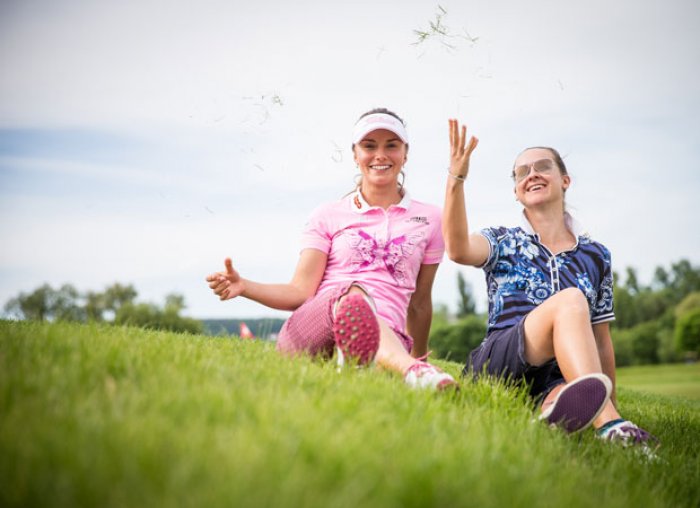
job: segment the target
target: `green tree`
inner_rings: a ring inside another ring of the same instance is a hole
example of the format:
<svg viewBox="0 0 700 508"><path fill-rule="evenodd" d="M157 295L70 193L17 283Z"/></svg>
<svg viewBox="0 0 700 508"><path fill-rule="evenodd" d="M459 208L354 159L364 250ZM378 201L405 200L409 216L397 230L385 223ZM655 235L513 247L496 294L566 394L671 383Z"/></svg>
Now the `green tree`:
<svg viewBox="0 0 700 508"><path fill-rule="evenodd" d="M457 271L457 281L459 294L459 298L457 310L457 317L460 318L475 314L475 304L473 296L472 286L464 277L461 271Z"/></svg>
<svg viewBox="0 0 700 508"><path fill-rule="evenodd" d="M435 328L430 335L429 347L438 358L449 359L454 361L465 362L469 353L481 343L486 333L486 323L484 317L473 314L459 320L456 324L450 325L445 325Z"/></svg>
<svg viewBox="0 0 700 508"><path fill-rule="evenodd" d="M670 288L673 289L676 295L676 302L680 301L687 295L695 291L700 291L700 267L695 267L687 259L683 259L671 265L671 277Z"/></svg>
<svg viewBox="0 0 700 508"><path fill-rule="evenodd" d="M617 274L614 274L613 279L614 281L613 292L615 316L614 327L619 328L629 328L638 322L640 318L638 310L635 304L635 298L627 288L626 286L616 283L619 279Z"/></svg>
<svg viewBox="0 0 700 508"><path fill-rule="evenodd" d="M685 353L689 353L693 358L697 358L700 353L700 307L683 313L676 321L675 334L676 342L678 349Z"/></svg>
<svg viewBox="0 0 700 508"><path fill-rule="evenodd" d="M669 272L659 265L655 270L653 280L653 287L658 290L663 289L668 287L670 283L670 277Z"/></svg>
<svg viewBox="0 0 700 508"><path fill-rule="evenodd" d="M104 304L104 310L116 313L123 305L135 303L134 302L138 294L133 285L123 285L119 283L115 283L111 286L107 287L103 294Z"/></svg>
<svg viewBox="0 0 700 508"><path fill-rule="evenodd" d="M34 320L48 320L77 321L84 320L84 311L78 304L79 293L71 284L65 284L58 289L54 289L48 284L44 284L30 293L22 293L18 296L9 300L4 307L5 312L19 319Z"/></svg>
<svg viewBox="0 0 700 508"><path fill-rule="evenodd" d="M700 309L700 291L695 291L688 294L684 299L679 302L674 311L676 318L678 318L682 315L692 310Z"/></svg>
<svg viewBox="0 0 700 508"><path fill-rule="evenodd" d="M204 329L203 324L198 320L181 316L178 313L185 308L184 297L177 294L171 294L166 297L166 303L163 309L152 303L139 303L127 302L120 306L115 315L114 323L118 325L134 326L152 329L191 333L203 333Z"/></svg>
<svg viewBox="0 0 700 508"><path fill-rule="evenodd" d="M442 303L438 303L433 306L433 311L431 325L431 331L439 327L445 326L449 325L450 318L449 313L449 309L447 305Z"/></svg>
<svg viewBox="0 0 700 508"><path fill-rule="evenodd" d="M630 331L630 329L612 329L612 335L615 357L615 363L617 367L621 367L633 365L635 364L635 358L633 348L633 335Z"/></svg>
<svg viewBox="0 0 700 508"><path fill-rule="evenodd" d="M186 308L184 297L175 293L167 295L163 309L151 303L135 303L137 293L133 286L116 283L101 292L88 291L83 298L72 285L66 284L55 290L46 283L30 293L22 293L5 304L5 312L19 319L33 320L94 321L110 321L118 325L128 325L181 332L203 333L204 329L203 324L198 320L181 316L180 312Z"/></svg>
<svg viewBox="0 0 700 508"><path fill-rule="evenodd" d="M612 331L612 336L617 366L622 366L659 363L659 349L660 345L659 336L659 327L657 323L652 321L652 322L641 323L631 328L620 330L616 329Z"/></svg>
<svg viewBox="0 0 700 508"><path fill-rule="evenodd" d="M164 308L166 312L170 312L178 314L186 308L184 296L175 293L171 293L166 296L165 300L165 304Z"/></svg>
<svg viewBox="0 0 700 508"><path fill-rule="evenodd" d="M85 295L85 300L84 307L87 320L100 322L104 321L105 317L106 305L104 293L89 291Z"/></svg>
<svg viewBox="0 0 700 508"><path fill-rule="evenodd" d="M659 350L659 340L658 336L659 328L656 322L651 321L639 324L632 329L633 339L632 348L636 363L641 364L654 364L659 363L658 348Z"/></svg>
<svg viewBox="0 0 700 508"><path fill-rule="evenodd" d="M636 270L631 267L626 267L626 278L625 287L630 293L635 294L639 293L640 289Z"/></svg>

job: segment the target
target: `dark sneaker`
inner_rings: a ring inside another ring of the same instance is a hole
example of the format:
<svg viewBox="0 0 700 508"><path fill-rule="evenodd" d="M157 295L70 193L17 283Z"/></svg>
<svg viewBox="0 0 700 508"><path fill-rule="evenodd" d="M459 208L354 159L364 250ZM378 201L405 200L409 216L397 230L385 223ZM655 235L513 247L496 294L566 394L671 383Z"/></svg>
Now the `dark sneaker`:
<svg viewBox="0 0 700 508"><path fill-rule="evenodd" d="M347 362L363 365L369 364L373 361L379 346L379 325L376 317L371 307L361 294L353 294L346 297L337 307L333 325L333 331L338 357L338 365L342 366Z"/></svg>
<svg viewBox="0 0 700 508"><path fill-rule="evenodd" d="M538 418L545 421L549 424L563 428L568 433L578 432L588 427L601 412L608 401L612 391L612 384L609 378L602 374L589 374L578 378L569 383L559 392L551 405Z"/></svg>
<svg viewBox="0 0 700 508"><path fill-rule="evenodd" d="M624 447L632 447L638 451L645 458L652 461L658 461L659 458L654 451L660 446L659 440L654 436L645 430L640 428L632 422L623 419L619 419L607 423L602 427L596 431L597 437L612 442L620 444Z"/></svg>

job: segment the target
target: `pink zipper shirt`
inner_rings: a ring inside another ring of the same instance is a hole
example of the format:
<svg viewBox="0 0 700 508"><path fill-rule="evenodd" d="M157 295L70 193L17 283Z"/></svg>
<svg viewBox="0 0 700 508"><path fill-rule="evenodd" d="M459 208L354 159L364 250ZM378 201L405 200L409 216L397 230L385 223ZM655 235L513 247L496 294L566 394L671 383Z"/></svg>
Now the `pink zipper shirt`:
<svg viewBox="0 0 700 508"><path fill-rule="evenodd" d="M435 206L412 200L406 192L400 204L390 206L387 210L369 205L359 191L340 200L322 205L313 212L302 235L302 249L313 248L328 254L327 266L317 294L339 285L355 281L365 288L376 303L377 313L394 329L405 332L408 305L422 264L439 264L444 254L444 243L441 232L441 210Z"/></svg>

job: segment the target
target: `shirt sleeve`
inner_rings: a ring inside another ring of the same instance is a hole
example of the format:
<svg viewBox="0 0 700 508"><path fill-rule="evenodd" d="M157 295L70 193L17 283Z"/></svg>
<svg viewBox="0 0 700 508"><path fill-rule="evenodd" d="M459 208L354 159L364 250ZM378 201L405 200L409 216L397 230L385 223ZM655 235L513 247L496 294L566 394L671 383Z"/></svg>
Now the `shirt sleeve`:
<svg viewBox="0 0 700 508"><path fill-rule="evenodd" d="M602 245L603 269L601 275L600 283L596 297L596 305L591 320L592 324L596 324L611 321L615 319L614 311L613 292L613 277L610 251Z"/></svg>
<svg viewBox="0 0 700 508"><path fill-rule="evenodd" d="M422 264L438 264L443 260L445 249L444 239L442 234L441 217L441 212L439 211L436 213L432 214L431 222L433 225L431 236L427 243L423 259Z"/></svg>
<svg viewBox="0 0 700 508"><path fill-rule="evenodd" d="M497 261L499 249L498 248L498 243L499 231L494 228L485 228L479 231L485 237L489 244L489 254L485 262L479 267L485 270L491 270Z"/></svg>
<svg viewBox="0 0 700 508"><path fill-rule="evenodd" d="M300 250L311 248L322 251L327 254L331 252L332 234L330 233L327 215L324 211L323 207L319 207L312 213L304 227L301 237Z"/></svg>

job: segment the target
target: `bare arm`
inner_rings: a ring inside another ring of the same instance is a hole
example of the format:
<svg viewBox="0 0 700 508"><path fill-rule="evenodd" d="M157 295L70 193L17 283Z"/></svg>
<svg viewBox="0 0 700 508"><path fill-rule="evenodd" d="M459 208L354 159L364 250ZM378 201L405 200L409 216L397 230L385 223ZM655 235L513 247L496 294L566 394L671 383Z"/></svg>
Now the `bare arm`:
<svg viewBox="0 0 700 508"><path fill-rule="evenodd" d="M594 325L593 330L600 359L603 373L609 377L613 384L613 389L611 398L614 405L616 405L615 359L614 350L611 337L609 323L605 322Z"/></svg>
<svg viewBox="0 0 700 508"><path fill-rule="evenodd" d="M428 351L428 340L432 316L432 290L433 284L439 264L422 264L416 282L416 288L409 303L407 315L407 332L414 339L414 343L411 355L416 358L424 356Z"/></svg>
<svg viewBox="0 0 700 508"><path fill-rule="evenodd" d="M467 145L466 140L466 126L460 126L456 120L450 118L449 122L450 144L451 152L450 175L447 180L445 200L443 211L443 231L448 257L459 264L478 266L485 262L489 254L489 243L481 234L475 233L469 234L464 187L464 183L469 171L469 162L471 154L478 144L478 139L472 136Z"/></svg>
<svg viewBox="0 0 700 508"><path fill-rule="evenodd" d="M260 303L271 308L283 310L295 310L311 296L315 294L324 274L327 262L327 254L315 249L304 249L301 254L292 280L286 284L264 284L245 279L234 269L230 258L226 258L225 263L226 270L209 275L206 279L214 293L222 300L226 300L242 296Z"/></svg>

